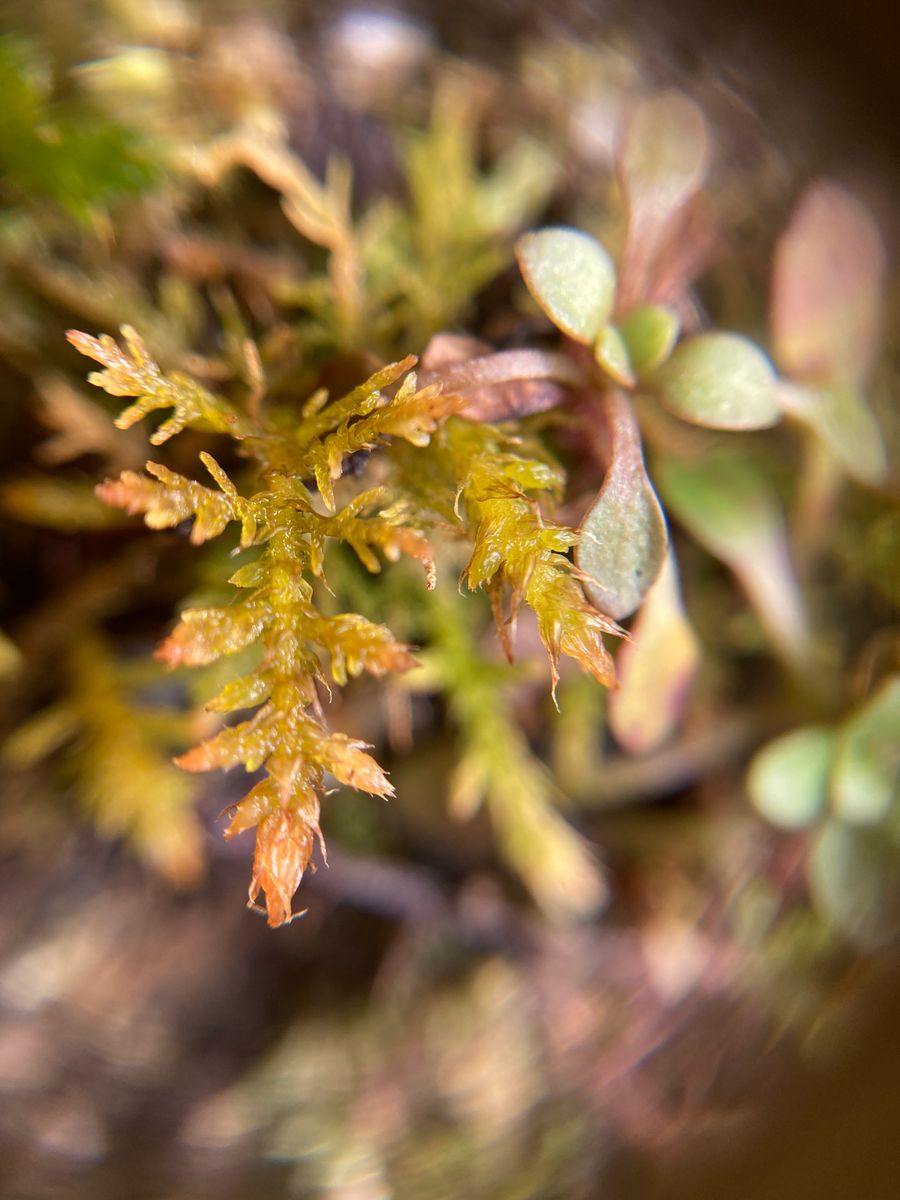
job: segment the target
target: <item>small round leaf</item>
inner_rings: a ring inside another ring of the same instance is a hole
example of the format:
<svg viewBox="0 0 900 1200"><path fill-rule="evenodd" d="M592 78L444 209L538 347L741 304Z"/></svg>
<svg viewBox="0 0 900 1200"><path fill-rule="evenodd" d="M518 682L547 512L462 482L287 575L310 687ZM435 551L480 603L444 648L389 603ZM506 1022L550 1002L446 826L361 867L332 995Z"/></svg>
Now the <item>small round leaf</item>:
<svg viewBox="0 0 900 1200"><path fill-rule="evenodd" d="M672 309L659 305L646 305L631 312L620 324L620 330L636 375L641 376L660 367L670 355L677 341L680 325L678 315Z"/></svg>
<svg viewBox="0 0 900 1200"><path fill-rule="evenodd" d="M826 823L814 845L809 863L809 885L814 902L819 911L851 941L862 949L874 951L900 934L900 858L883 831L849 825L834 818Z"/></svg>
<svg viewBox="0 0 900 1200"><path fill-rule="evenodd" d="M611 315L615 293L616 277L613 262L606 250L596 239L575 229L559 227L546 229L525 235L516 243L516 254L523 277L534 298L549 318L567 335L584 344L592 344Z"/></svg>
<svg viewBox="0 0 900 1200"><path fill-rule="evenodd" d="M758 812L770 823L782 829L795 830L805 828L818 818L826 808L828 778L834 752L835 736L830 729L819 727L805 727L772 741L757 754L750 768L747 784L751 799Z"/></svg>
<svg viewBox="0 0 900 1200"><path fill-rule="evenodd" d="M598 364L615 383L623 387L633 387L636 381L632 370L627 348L620 332L615 326L610 324L604 327L596 341L594 349L595 359Z"/></svg>
<svg viewBox="0 0 900 1200"><path fill-rule="evenodd" d="M674 413L690 423L718 429L741 430L765 428L776 424L781 416L775 389L776 377L768 357L751 341L739 334L714 332L697 336L681 343L653 380L664 402Z"/></svg>
<svg viewBox="0 0 900 1200"><path fill-rule="evenodd" d="M831 787L832 808L845 820L859 824L875 824L885 819L900 796L900 674L887 681L864 707L849 720L842 732L838 747Z"/></svg>

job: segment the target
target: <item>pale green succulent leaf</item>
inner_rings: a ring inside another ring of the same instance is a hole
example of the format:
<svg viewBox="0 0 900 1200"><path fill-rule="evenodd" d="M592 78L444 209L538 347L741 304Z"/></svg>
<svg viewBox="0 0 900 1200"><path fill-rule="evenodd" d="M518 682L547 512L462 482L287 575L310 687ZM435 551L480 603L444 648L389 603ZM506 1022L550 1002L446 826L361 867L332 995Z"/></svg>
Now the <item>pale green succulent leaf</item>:
<svg viewBox="0 0 900 1200"><path fill-rule="evenodd" d="M680 328L679 317L675 311L662 305L646 305L632 311L620 322L619 329L635 373L640 377L656 369L666 361L675 346Z"/></svg>
<svg viewBox="0 0 900 1200"><path fill-rule="evenodd" d="M785 830L798 830L808 827L826 811L828 779L833 759L836 739L833 730L822 727L808 726L791 732L767 744L754 758L747 779L749 795L757 811L770 823Z"/></svg>
<svg viewBox="0 0 900 1200"><path fill-rule="evenodd" d="M682 342L654 378L654 383L664 404L679 417L694 424L716 429L745 430L766 428L780 421L781 413L776 396L776 375L766 355L749 339L734 333L709 332Z"/></svg>
<svg viewBox="0 0 900 1200"><path fill-rule="evenodd" d="M576 555L577 566L587 577L585 590L592 603L602 612L618 620L625 618L638 608L658 575L666 554L668 539L665 520L658 499L645 470L639 430L630 405L621 393L610 393L605 402L611 437L611 459L600 493L582 521Z"/></svg>
<svg viewBox="0 0 900 1200"><path fill-rule="evenodd" d="M790 556L785 523L775 491L757 461L736 455L719 453L693 462L666 459L657 464L654 474L670 515L674 515L701 545L733 571L774 644L788 661L796 663L805 657L809 649L809 628L803 599Z"/></svg>
<svg viewBox="0 0 900 1200"><path fill-rule="evenodd" d="M814 903L822 915L853 943L862 949L875 950L892 940L900 930L900 863L896 851L880 831L848 824L838 819L831 819L823 827L812 849L809 866L809 883Z"/></svg>
<svg viewBox="0 0 900 1200"><path fill-rule="evenodd" d="M848 475L862 483L873 485L883 481L887 466L884 438L865 396L855 388L847 386L809 387L782 383L776 392L784 412L804 423L815 432Z"/></svg>
<svg viewBox="0 0 900 1200"><path fill-rule="evenodd" d="M567 335L584 344L593 343L611 314L614 300L616 276L612 260L602 245L590 235L571 228L557 227L526 234L516 243L516 254L523 277L532 295L547 316Z"/></svg>
<svg viewBox="0 0 900 1200"><path fill-rule="evenodd" d="M831 801L833 810L847 821L860 824L876 824L886 819L900 796L900 675L895 675L884 683L863 708L850 719L841 733L831 784Z"/></svg>
<svg viewBox="0 0 900 1200"><path fill-rule="evenodd" d="M594 348L595 360L613 382L620 386L628 388L633 387L636 381L631 365L627 347L619 330L614 325L610 324L605 326L596 340Z"/></svg>

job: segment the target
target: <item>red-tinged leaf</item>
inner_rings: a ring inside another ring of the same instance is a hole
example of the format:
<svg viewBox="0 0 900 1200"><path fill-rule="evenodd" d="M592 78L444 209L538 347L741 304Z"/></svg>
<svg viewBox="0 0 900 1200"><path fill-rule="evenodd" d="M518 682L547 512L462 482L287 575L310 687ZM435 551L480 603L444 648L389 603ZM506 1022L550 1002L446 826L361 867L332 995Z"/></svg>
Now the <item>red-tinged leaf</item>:
<svg viewBox="0 0 900 1200"><path fill-rule="evenodd" d="M548 410L559 405L565 397L565 386L582 386L584 381L582 373L569 357L540 350L515 350L492 353L489 345L473 338L439 333L431 339L423 357L422 383L439 383L443 394L458 396L462 403L458 413L470 420L496 422Z"/></svg>
<svg viewBox="0 0 900 1200"><path fill-rule="evenodd" d="M699 648L696 637L682 606L674 560L670 550L659 576L646 597L631 632L631 640L623 645L617 657L619 688L610 696L608 711L611 731L624 750L631 754L644 754L661 746L677 727L699 662Z"/></svg>
<svg viewBox="0 0 900 1200"><path fill-rule="evenodd" d="M796 380L859 387L869 373L878 344L881 329L886 258L880 231L866 208L844 188L830 181L819 181L804 193L776 249L771 300L771 324L775 357L782 369Z"/></svg>
<svg viewBox="0 0 900 1200"><path fill-rule="evenodd" d="M673 218L647 277L641 294L633 299L653 304L674 306L681 310L685 308L686 291L703 270L715 246L716 232L713 203L705 193L697 193L688 200ZM625 311L627 295L623 288L620 311Z"/></svg>
<svg viewBox="0 0 900 1200"><path fill-rule="evenodd" d="M666 552L668 541L664 515L645 471L639 428L630 404L620 392L609 392L604 399L604 410L610 431L610 463L597 499L583 520L575 553L576 563L585 577L585 591L597 609L617 620L629 616L639 605L660 571Z"/></svg>
<svg viewBox="0 0 900 1200"><path fill-rule="evenodd" d="M704 183L709 166L710 150L706 124L700 109L690 100L678 92L666 92L636 101L624 122L617 155L617 171L627 210L627 229L620 270L620 286L617 300L619 312L627 311L635 304L652 297L648 294L653 266L666 247L683 209Z"/></svg>
<svg viewBox="0 0 900 1200"><path fill-rule="evenodd" d="M421 377L431 382L430 377L447 369L490 354L492 350L490 343L470 335L440 332L431 337L420 359Z"/></svg>

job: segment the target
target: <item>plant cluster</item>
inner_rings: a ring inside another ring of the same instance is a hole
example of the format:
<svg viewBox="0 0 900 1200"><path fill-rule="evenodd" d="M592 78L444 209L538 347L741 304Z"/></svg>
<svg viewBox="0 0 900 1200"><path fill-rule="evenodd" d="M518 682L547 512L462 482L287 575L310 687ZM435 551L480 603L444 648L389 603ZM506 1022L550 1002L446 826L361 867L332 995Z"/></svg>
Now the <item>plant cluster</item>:
<svg viewBox="0 0 900 1200"><path fill-rule="evenodd" d="M200 846L189 797L158 753L183 717L169 710L162 740L142 704L130 707L102 629L164 553L111 519L108 508L141 515L150 530L187 531L203 572L186 578L193 598L155 654L167 668L198 667L211 688L197 743L174 760L188 774L241 766L255 778L231 811L225 837L257 830L249 903L264 895L270 925L285 923L321 835L322 799L337 785L388 798L394 787L365 739L331 728L334 691L365 675L411 700L424 692L442 696L461 743L447 790L457 817L487 805L504 856L550 913L594 913L609 890L586 841L560 812L560 788L509 708L517 687L529 686L530 647L544 647L552 697L566 707L567 658L609 691L607 726L625 755L652 755L678 734L699 672L707 700L743 653L789 673L808 727L764 748L750 771L749 791L763 815L792 830L821 819L813 856L813 892L844 933L873 941L882 931L897 842L895 663L879 662L880 689L855 710L845 681L852 652L835 620L811 605L828 553L819 533L840 518L849 482L882 514L891 508L888 442L867 398L883 323L886 262L879 230L866 208L840 183L815 181L801 195L774 252L767 352L755 298L738 330L716 328L701 299L717 236L710 178L714 142L699 106L679 92L625 95L593 212L565 206L564 173L545 130L493 127L487 84L433 64L427 117L403 109L401 80L372 79L365 101L390 129L394 147L368 168L334 152L318 173L295 150L283 116L304 92L284 44L264 39L253 51L272 71L205 99L202 122L188 109L211 78L198 51L186 91L164 49L150 63L129 50L92 65L94 96L113 102L141 65L149 102L135 132L99 119L68 139L66 110L39 87L20 47L8 43L0 60L0 83L19 106L0 153L18 187L19 222L7 232L4 265L25 314L2 335L4 356L33 379L54 438L37 449L45 462L107 461L117 471L90 495L85 476L12 478L3 490L4 511L17 519L134 543L84 596L84 634L38 631L37 642L67 655L74 690L43 707L38 687L6 759L27 767L89 729L102 780L86 789L101 828L127 834L177 880L196 874ZM122 335L69 332L70 344L100 365L89 380L109 396L129 400L111 438L107 413L71 382L73 370L45 371L42 316L51 307ZM888 863L858 914L856 883L834 884L862 843L850 826ZM51 120L62 147L39 177L28 147ZM485 593L504 660L483 645L481 607L456 589ZM423 587L381 580L382 561L424 567ZM239 218L258 203L278 233L262 242ZM140 469L140 422L169 457ZM707 564L722 562L750 603L746 611ZM675 546L693 565L686 613ZM100 154L133 166L108 176L93 165ZM44 254L63 227L69 240L64 255ZM59 182L68 170L88 181L79 191ZM61 201L82 228L59 226ZM550 209L573 224L539 225ZM126 254L108 236L118 219ZM345 550L374 578L364 585ZM721 597L732 614L716 628ZM149 229L160 249L141 249Z"/></svg>

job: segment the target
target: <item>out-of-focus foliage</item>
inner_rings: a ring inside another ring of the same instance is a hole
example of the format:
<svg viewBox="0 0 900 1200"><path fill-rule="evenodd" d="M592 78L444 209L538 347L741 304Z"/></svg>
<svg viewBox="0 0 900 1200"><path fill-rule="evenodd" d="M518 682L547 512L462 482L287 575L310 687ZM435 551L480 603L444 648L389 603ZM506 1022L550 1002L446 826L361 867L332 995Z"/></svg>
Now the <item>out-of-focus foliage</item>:
<svg viewBox="0 0 900 1200"><path fill-rule="evenodd" d="M767 745L755 758L747 781L753 801L765 817L786 829L817 828L811 859L811 884L816 904L848 937L865 947L877 946L893 938L900 929L899 881L900 875L900 677L894 675L885 680L875 694L836 728L803 727Z"/></svg>
<svg viewBox="0 0 900 1200"><path fill-rule="evenodd" d="M84 811L106 837L125 837L138 854L179 887L195 884L203 872L202 830L194 812L195 788L162 754L178 745L185 736L185 716L175 709L141 705L133 699L134 681L129 681L129 665L116 661L101 638L84 628L70 646L62 666L67 685L64 699L46 708L20 726L2 747L5 768L19 770L32 768L59 751Z"/></svg>
<svg viewBox="0 0 900 1200"><path fill-rule="evenodd" d="M137 132L108 117L82 97L75 101L53 100L48 67L32 44L9 34L0 39L0 96L3 106L3 120L0 126L0 176L10 190L10 201L24 205L51 200L82 222L122 197L146 191L159 176L159 162Z"/></svg>

